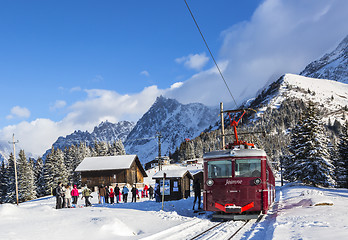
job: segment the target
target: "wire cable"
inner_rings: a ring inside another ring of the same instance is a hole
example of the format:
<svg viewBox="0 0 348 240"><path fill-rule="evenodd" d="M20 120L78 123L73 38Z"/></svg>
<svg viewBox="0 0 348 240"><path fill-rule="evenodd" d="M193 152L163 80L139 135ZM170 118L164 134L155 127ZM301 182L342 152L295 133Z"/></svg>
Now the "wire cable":
<svg viewBox="0 0 348 240"><path fill-rule="evenodd" d="M237 108L238 106L236 102L234 98L222 73L208 45L201 30L200 29L198 24L188 4L186 0L184 0L187 7L191 15L192 19L193 19L198 30L209 52L211 56L211 57L215 64L218 71L226 86L236 106Z"/></svg>

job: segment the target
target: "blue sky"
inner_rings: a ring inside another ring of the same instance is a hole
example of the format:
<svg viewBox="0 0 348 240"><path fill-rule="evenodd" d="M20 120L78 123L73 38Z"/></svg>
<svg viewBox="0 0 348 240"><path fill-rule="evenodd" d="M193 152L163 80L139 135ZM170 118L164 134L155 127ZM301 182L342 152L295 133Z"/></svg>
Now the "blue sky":
<svg viewBox="0 0 348 240"><path fill-rule="evenodd" d="M8 141L13 132L19 138L22 148L37 155L42 154L59 136L68 134L77 129L89 131L102 120L114 122L125 120L137 121L148 109L158 95L175 98L183 103L198 102L213 106L222 101L229 102L231 98L217 73L212 61L183 1L34 1L2 1L0 3L0 99L1 103L0 120L0 140ZM227 80L238 103L254 96L259 89L286 72L298 73L311 61L333 49L347 34L347 15L348 3L344 0L311 0L307 1L263 0L234 1L226 0L209 1L187 0Z"/></svg>

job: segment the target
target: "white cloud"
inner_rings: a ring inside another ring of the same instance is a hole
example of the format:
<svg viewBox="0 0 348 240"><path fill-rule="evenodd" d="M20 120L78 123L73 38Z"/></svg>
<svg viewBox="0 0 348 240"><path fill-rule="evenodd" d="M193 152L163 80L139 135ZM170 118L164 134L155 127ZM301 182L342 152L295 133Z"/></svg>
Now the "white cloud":
<svg viewBox="0 0 348 240"><path fill-rule="evenodd" d="M24 121L16 125L10 125L0 130L0 135L3 140L11 139L13 132L19 140L20 144L26 152L30 152L36 156L41 156L56 141L59 136L65 136L76 130L88 131L92 131L94 127L102 121L108 120L111 122L117 122L123 120L137 121L150 107L154 102L157 96L164 94L171 89L158 89L157 86L150 86L145 88L139 93L131 95L121 95L114 91L98 89L89 89L85 90L87 97L83 101L79 101L68 108L69 112L65 118L60 121L56 122L49 119L37 119L30 122ZM58 103L57 106L63 106L64 102Z"/></svg>
<svg viewBox="0 0 348 240"><path fill-rule="evenodd" d="M29 118L31 113L30 112L27 108L18 106L16 106L11 109L11 114L6 117L7 119L20 118Z"/></svg>
<svg viewBox="0 0 348 240"><path fill-rule="evenodd" d="M67 103L63 100L56 100L56 101L53 106L50 107L51 112L52 111L55 111L56 109L60 109L65 107Z"/></svg>
<svg viewBox="0 0 348 240"><path fill-rule="evenodd" d="M77 86L72 88L71 87L70 92L78 92L82 90L81 87Z"/></svg>
<svg viewBox="0 0 348 240"><path fill-rule="evenodd" d="M185 83L181 82L177 82L175 83L170 86L170 90L177 89L175 88L179 88Z"/></svg>
<svg viewBox="0 0 348 240"><path fill-rule="evenodd" d="M190 54L190 55L175 59L176 62L179 63L184 63L184 65L188 68L197 70L201 70L206 64L209 60L209 59L204 52L200 54Z"/></svg>
<svg viewBox="0 0 348 240"><path fill-rule="evenodd" d="M265 0L256 10L250 20L232 26L221 34L223 44L216 59L226 62L226 68L223 73L226 80L238 104L247 99L255 96L256 92L270 82L275 80L285 73L299 73L307 64L334 49L337 45L347 34L346 22L348 22L348 1L336 0L329 1L323 0L310 0L306 1L298 0L289 1L281 0ZM185 103L193 101L200 101L209 105L216 105L221 101L233 101L220 76L208 71L203 71L187 80L180 89L174 89L169 96L174 97ZM184 62L186 58L180 58L176 62Z"/></svg>
<svg viewBox="0 0 348 240"><path fill-rule="evenodd" d="M140 75L143 75L147 77L150 76L149 72L145 70L141 72Z"/></svg>

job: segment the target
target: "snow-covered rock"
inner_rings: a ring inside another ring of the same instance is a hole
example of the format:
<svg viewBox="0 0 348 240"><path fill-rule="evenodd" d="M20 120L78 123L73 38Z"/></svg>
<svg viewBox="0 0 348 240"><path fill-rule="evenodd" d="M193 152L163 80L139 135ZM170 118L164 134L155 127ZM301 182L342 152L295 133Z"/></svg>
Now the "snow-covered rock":
<svg viewBox="0 0 348 240"><path fill-rule="evenodd" d="M313 62L306 66L306 68L299 74L301 75L314 78L327 79L333 80L345 83L348 83L348 34L344 39L333 52L326 54L320 59Z"/></svg>

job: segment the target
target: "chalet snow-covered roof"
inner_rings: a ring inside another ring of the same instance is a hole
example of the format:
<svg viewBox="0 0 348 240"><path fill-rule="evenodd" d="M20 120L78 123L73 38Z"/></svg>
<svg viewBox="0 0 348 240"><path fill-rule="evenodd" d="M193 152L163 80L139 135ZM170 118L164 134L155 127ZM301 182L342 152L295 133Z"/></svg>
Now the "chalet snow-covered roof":
<svg viewBox="0 0 348 240"><path fill-rule="evenodd" d="M119 155L115 156L111 156L91 157L87 157L83 159L83 160L78 166L78 167L74 170L78 172L83 171L95 171L106 170L125 169L129 169L134 161L137 159L137 155Z"/></svg>
<svg viewBox="0 0 348 240"><path fill-rule="evenodd" d="M194 179L193 178L190 172L186 169L174 169L170 170L164 170L160 171L153 175L153 179L163 178L163 174L166 173L166 178L181 178L187 174L190 179Z"/></svg>

